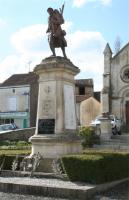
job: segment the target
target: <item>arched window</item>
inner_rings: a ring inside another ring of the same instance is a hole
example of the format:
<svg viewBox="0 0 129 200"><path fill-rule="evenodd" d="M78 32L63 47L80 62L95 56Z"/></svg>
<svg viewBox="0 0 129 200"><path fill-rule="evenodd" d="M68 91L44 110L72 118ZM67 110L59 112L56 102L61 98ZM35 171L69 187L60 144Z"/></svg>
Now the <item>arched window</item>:
<svg viewBox="0 0 129 200"><path fill-rule="evenodd" d="M123 75L124 80L129 80L129 68L128 68L124 70Z"/></svg>

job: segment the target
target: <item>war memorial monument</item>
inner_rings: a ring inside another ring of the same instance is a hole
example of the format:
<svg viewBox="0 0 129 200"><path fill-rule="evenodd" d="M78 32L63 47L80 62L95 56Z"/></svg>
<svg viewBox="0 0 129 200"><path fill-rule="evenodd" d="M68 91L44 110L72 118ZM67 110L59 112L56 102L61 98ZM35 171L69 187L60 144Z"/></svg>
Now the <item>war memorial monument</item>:
<svg viewBox="0 0 129 200"><path fill-rule="evenodd" d="M63 11L64 7L62 5L62 9L58 10L50 8L46 9L49 15L48 22L48 28L46 32L49 33L48 38L50 48L52 52L51 56L42 60L40 64L35 67L34 72L39 75L39 87L38 102L37 117L36 130L34 135L30 139L32 146L32 151L31 156L38 153L45 159L49 161L62 155L77 153L81 151L81 142L77 134L77 121L76 117L75 96L75 83L74 76L80 72L79 68L74 65L66 56L65 48L67 45L65 38L66 32L62 30L61 26L64 22L63 15ZM61 48L64 57L56 56L55 48ZM48 165L47 169L48 171Z"/></svg>

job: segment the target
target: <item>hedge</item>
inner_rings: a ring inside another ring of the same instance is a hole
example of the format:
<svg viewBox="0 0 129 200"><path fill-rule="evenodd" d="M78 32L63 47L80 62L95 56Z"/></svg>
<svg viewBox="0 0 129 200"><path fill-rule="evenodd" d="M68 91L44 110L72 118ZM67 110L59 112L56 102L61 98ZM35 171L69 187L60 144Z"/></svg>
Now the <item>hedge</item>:
<svg viewBox="0 0 129 200"><path fill-rule="evenodd" d="M87 155L85 154L73 156L64 156L62 159L63 166L68 176L71 181L80 181L95 184L108 182L129 177L129 154L125 153L126 154L114 153L105 153L99 154L95 153L97 154L89 154Z"/></svg>

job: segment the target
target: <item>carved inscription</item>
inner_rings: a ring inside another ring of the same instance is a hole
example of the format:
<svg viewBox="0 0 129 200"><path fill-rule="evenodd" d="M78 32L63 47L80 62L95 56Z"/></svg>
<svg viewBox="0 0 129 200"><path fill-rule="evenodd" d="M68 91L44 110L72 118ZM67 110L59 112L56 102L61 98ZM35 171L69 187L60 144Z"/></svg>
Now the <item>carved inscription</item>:
<svg viewBox="0 0 129 200"><path fill-rule="evenodd" d="M39 119L40 118L52 119L55 118L55 114L56 102L56 87L55 82L50 82L52 83L44 83L42 86L41 91L40 89L41 95L42 99L41 97L39 108L40 115Z"/></svg>
<svg viewBox="0 0 129 200"><path fill-rule="evenodd" d="M51 112L52 108L52 101L49 99L47 99L43 101L43 113L48 116Z"/></svg>

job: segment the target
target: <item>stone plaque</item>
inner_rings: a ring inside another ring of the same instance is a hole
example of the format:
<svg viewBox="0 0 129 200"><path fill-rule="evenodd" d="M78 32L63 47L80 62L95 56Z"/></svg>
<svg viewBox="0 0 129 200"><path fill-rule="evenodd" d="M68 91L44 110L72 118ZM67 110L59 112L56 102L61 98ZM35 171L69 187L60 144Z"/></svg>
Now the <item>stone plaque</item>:
<svg viewBox="0 0 129 200"><path fill-rule="evenodd" d="M65 128L68 129L75 130L76 128L76 119L75 106L74 91L74 90L73 86L69 85L64 85L64 98L65 114Z"/></svg>
<svg viewBox="0 0 129 200"><path fill-rule="evenodd" d="M54 134L55 130L55 119L39 119L38 122L38 134Z"/></svg>

